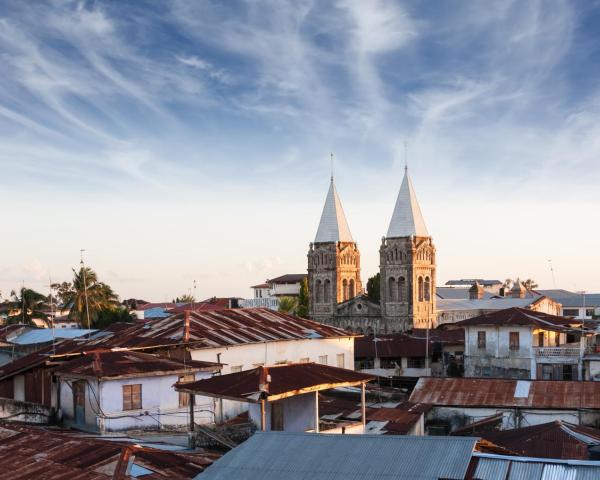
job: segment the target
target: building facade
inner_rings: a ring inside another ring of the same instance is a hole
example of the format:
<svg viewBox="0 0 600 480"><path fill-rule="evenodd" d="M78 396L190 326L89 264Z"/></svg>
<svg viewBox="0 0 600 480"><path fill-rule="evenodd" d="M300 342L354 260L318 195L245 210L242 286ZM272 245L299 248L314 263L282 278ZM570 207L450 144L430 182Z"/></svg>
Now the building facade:
<svg viewBox="0 0 600 480"><path fill-rule="evenodd" d="M436 280L435 247L426 227L408 172L404 176L386 236L382 240L380 251L380 303L374 302L363 293L360 272L360 252L352 237L332 178L315 240L309 247L308 264L310 299L310 314L313 319L353 331L390 333L434 326L436 311Z"/></svg>

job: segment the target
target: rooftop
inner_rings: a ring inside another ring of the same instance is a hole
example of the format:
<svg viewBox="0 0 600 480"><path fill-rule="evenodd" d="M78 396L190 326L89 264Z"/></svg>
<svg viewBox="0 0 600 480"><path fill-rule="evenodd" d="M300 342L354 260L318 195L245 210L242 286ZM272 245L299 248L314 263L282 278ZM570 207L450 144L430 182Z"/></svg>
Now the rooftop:
<svg viewBox="0 0 600 480"><path fill-rule="evenodd" d="M353 240L334 182L332 178L325 202L314 243L340 242L353 242Z"/></svg>
<svg viewBox="0 0 600 480"><path fill-rule="evenodd" d="M504 284L498 280L489 280L477 278L478 279L470 279L450 280L445 283L445 285L453 287L458 286L463 287L470 287L476 282L485 287L496 286Z"/></svg>
<svg viewBox="0 0 600 480"><path fill-rule="evenodd" d="M305 273L301 273L299 274L285 274L268 280L269 284L275 283L277 284L294 283L298 283L303 281L308 275Z"/></svg>
<svg viewBox="0 0 600 480"><path fill-rule="evenodd" d="M580 323L571 318L553 315L545 313L517 307L513 307L484 314L478 316L454 323L454 325L464 327L482 325L511 326L509 325L529 326L552 330L569 328L572 325Z"/></svg>
<svg viewBox="0 0 600 480"><path fill-rule="evenodd" d="M91 329L93 330L72 328L57 328L53 329L49 328L44 328L40 329L33 329L16 336L9 341L18 345L28 345L52 342L53 340L60 339L69 339L81 337L91 334L98 330Z"/></svg>
<svg viewBox="0 0 600 480"><path fill-rule="evenodd" d="M559 381L492 379L468 378L426 378L422 377L418 382L409 399L411 402L428 403L437 406L483 407L525 407L545 409L561 409L600 408L600 382L582 381Z"/></svg>
<svg viewBox="0 0 600 480"><path fill-rule="evenodd" d="M147 476L143 478L180 480L193 478L201 472L219 456L213 454L169 451L139 446L134 444L87 438L60 430L53 430L16 424L0 423L0 478L60 480L67 478L71 480L119 480L132 479L142 473Z"/></svg>
<svg viewBox="0 0 600 480"><path fill-rule="evenodd" d="M272 401L300 394L339 387L359 385L376 377L351 370L312 363L299 363L297 364L280 365L269 367L260 367L250 370L224 375L215 376L209 379L176 385L176 390L203 395L253 402L263 399Z"/></svg>
<svg viewBox="0 0 600 480"><path fill-rule="evenodd" d="M588 448L591 446L600 445L600 430L591 427L579 426L558 420L552 422L515 429L499 431L482 431L477 435L519 455L532 457L562 459L589 460Z"/></svg>
<svg viewBox="0 0 600 480"><path fill-rule="evenodd" d="M450 479L464 479L476 442L476 438L458 437L356 435L335 435L277 432L257 432L248 440L226 454L203 473L202 480L234 479L238 480L273 479L298 480L314 479L325 480L377 480L394 478L427 480Z"/></svg>
<svg viewBox="0 0 600 480"><path fill-rule="evenodd" d="M473 458L470 473L465 479L470 480L525 479L530 480L562 480L566 479L579 480L592 480L600 477L600 462L568 460L560 460L537 458L506 456L475 452Z"/></svg>
<svg viewBox="0 0 600 480"><path fill-rule="evenodd" d="M425 237L429 236L412 183L406 169L404 176L399 192L390 223L386 237L389 238L414 236Z"/></svg>
<svg viewBox="0 0 600 480"><path fill-rule="evenodd" d="M481 299L455 298L438 298L436 302L438 312L451 311L476 310L499 310L516 307L519 308L525 308L533 304L544 297L538 296L532 296L525 298L499 297L494 297Z"/></svg>
<svg viewBox="0 0 600 480"><path fill-rule="evenodd" d="M383 358L390 357L424 357L426 352L426 333L424 329L415 329L411 334L402 333L379 335L376 337L360 337L355 339L355 357L359 358L364 357L379 357ZM446 330L436 329L429 330L430 353L433 353L433 345L437 343L457 345L464 344L464 333L463 329Z"/></svg>
<svg viewBox="0 0 600 480"><path fill-rule="evenodd" d="M441 299L457 299L466 300L470 298L470 288L441 287L436 287L436 296ZM489 299L495 296L494 294L484 290L483 295L483 299Z"/></svg>
<svg viewBox="0 0 600 480"><path fill-rule="evenodd" d="M220 365L212 362L194 361L189 360L185 363L140 352L120 351L98 351L87 353L80 357L64 364L57 368L56 372L58 375L103 378L115 378L149 376L168 375L201 371L216 371L220 370Z"/></svg>

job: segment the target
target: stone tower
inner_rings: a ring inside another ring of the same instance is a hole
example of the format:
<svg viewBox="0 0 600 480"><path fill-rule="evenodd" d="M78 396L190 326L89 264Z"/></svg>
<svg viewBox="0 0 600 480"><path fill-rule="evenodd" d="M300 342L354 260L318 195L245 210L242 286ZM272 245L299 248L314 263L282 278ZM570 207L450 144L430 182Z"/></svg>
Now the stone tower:
<svg viewBox="0 0 600 480"><path fill-rule="evenodd" d="M337 305L362 293L362 285L360 277L360 252L351 235L343 209L332 177L331 182L314 242L310 244L308 256L309 313L311 318L318 321L329 323L336 312Z"/></svg>
<svg viewBox="0 0 600 480"><path fill-rule="evenodd" d="M404 176L386 237L382 239L380 250L380 281L382 324L379 329L384 332L405 331L414 328L426 328L435 326L436 287L435 278L435 247L429 235L407 170Z"/></svg>

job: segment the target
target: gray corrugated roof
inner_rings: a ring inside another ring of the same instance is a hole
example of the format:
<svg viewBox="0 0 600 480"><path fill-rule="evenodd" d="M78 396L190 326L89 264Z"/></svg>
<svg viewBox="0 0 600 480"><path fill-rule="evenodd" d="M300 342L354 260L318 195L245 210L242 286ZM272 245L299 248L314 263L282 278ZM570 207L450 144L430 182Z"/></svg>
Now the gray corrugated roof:
<svg viewBox="0 0 600 480"><path fill-rule="evenodd" d="M514 480L591 480L600 478L600 462L594 461L562 460L521 457L513 457L490 454L476 453L474 455L477 461L474 477L481 480L495 480L499 479Z"/></svg>
<svg viewBox="0 0 600 480"><path fill-rule="evenodd" d="M406 171L402 182L395 206L387 233L387 238L418 236L427 237L429 236L417 199L413 186L407 171Z"/></svg>
<svg viewBox="0 0 600 480"><path fill-rule="evenodd" d="M463 437L391 436L371 435L346 435L275 432L257 432L248 440L225 455L197 477L203 480L231 479L242 480L269 479L304 480L380 480L396 478L425 480L450 479L464 479L477 438Z"/></svg>
<svg viewBox="0 0 600 480"><path fill-rule="evenodd" d="M82 337L90 333L96 332L98 330L93 330L69 328L58 328L54 329L36 329L28 331L11 340L12 343L23 345L27 345L50 342L54 339L70 339Z"/></svg>
<svg viewBox="0 0 600 480"><path fill-rule="evenodd" d="M504 297L502 298L494 298L477 300L463 299L437 299L436 303L438 312L464 310L498 310L515 307L524 308L530 305L540 297L522 299L509 297Z"/></svg>
<svg viewBox="0 0 600 480"><path fill-rule="evenodd" d="M332 178L315 239L315 243L336 242L353 242L353 241L343 209Z"/></svg>
<svg viewBox="0 0 600 480"><path fill-rule="evenodd" d="M437 287L436 290L437 297L443 299L469 299L469 289L465 288L443 287ZM495 294L485 291L483 293L483 299L489 299L496 295Z"/></svg>

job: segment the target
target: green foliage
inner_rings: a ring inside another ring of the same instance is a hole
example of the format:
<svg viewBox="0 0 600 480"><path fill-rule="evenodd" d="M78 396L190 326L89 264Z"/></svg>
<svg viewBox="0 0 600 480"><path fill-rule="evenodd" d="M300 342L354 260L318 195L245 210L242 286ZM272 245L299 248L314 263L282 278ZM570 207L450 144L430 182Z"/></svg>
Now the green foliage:
<svg viewBox="0 0 600 480"><path fill-rule="evenodd" d="M188 293L189 294L185 294L180 297L177 297L177 303L191 304L191 303L195 302L195 300L194 296Z"/></svg>
<svg viewBox="0 0 600 480"><path fill-rule="evenodd" d="M107 310L113 310L119 308L118 297L113 291L109 285L99 281L96 273L89 267L81 268L78 270L73 269L74 276L71 290L68 294L66 304L71 305L71 309L68 318L78 321L84 329L88 326L87 311L89 308L89 314L90 326L94 326L98 317L100 311ZM86 289L87 291L87 309L86 307Z"/></svg>
<svg viewBox="0 0 600 480"><path fill-rule="evenodd" d="M51 287L53 298L59 306L67 306L69 300L72 296L73 290L73 285L69 282L63 282L61 283L55 283L51 284Z"/></svg>
<svg viewBox="0 0 600 480"><path fill-rule="evenodd" d="M533 289L538 288L539 285L532 279L528 278L528 279L523 282L522 282L525 288L529 290Z"/></svg>
<svg viewBox="0 0 600 480"><path fill-rule="evenodd" d="M121 322L130 323L134 321L133 317L126 308L117 307L119 308L114 308L106 309L98 311L94 319L92 326L92 328L101 329L105 328L114 323Z"/></svg>
<svg viewBox="0 0 600 480"><path fill-rule="evenodd" d="M279 297L279 304L278 311L289 314L296 314L298 307L298 298L289 296Z"/></svg>
<svg viewBox="0 0 600 480"><path fill-rule="evenodd" d="M377 274L369 278L367 282L367 295L369 299L376 303L380 303L380 273Z"/></svg>
<svg viewBox="0 0 600 480"><path fill-rule="evenodd" d="M297 315L303 318L308 318L309 310L309 298L308 279L306 278L301 282L298 300L298 304L296 314Z"/></svg>
<svg viewBox="0 0 600 480"><path fill-rule="evenodd" d="M11 310L6 323L13 324L18 323L33 324L33 319L47 319L48 316L45 312L48 308L45 296L40 293L28 288L22 287L18 294L14 291L11 292L11 297L8 303Z"/></svg>

